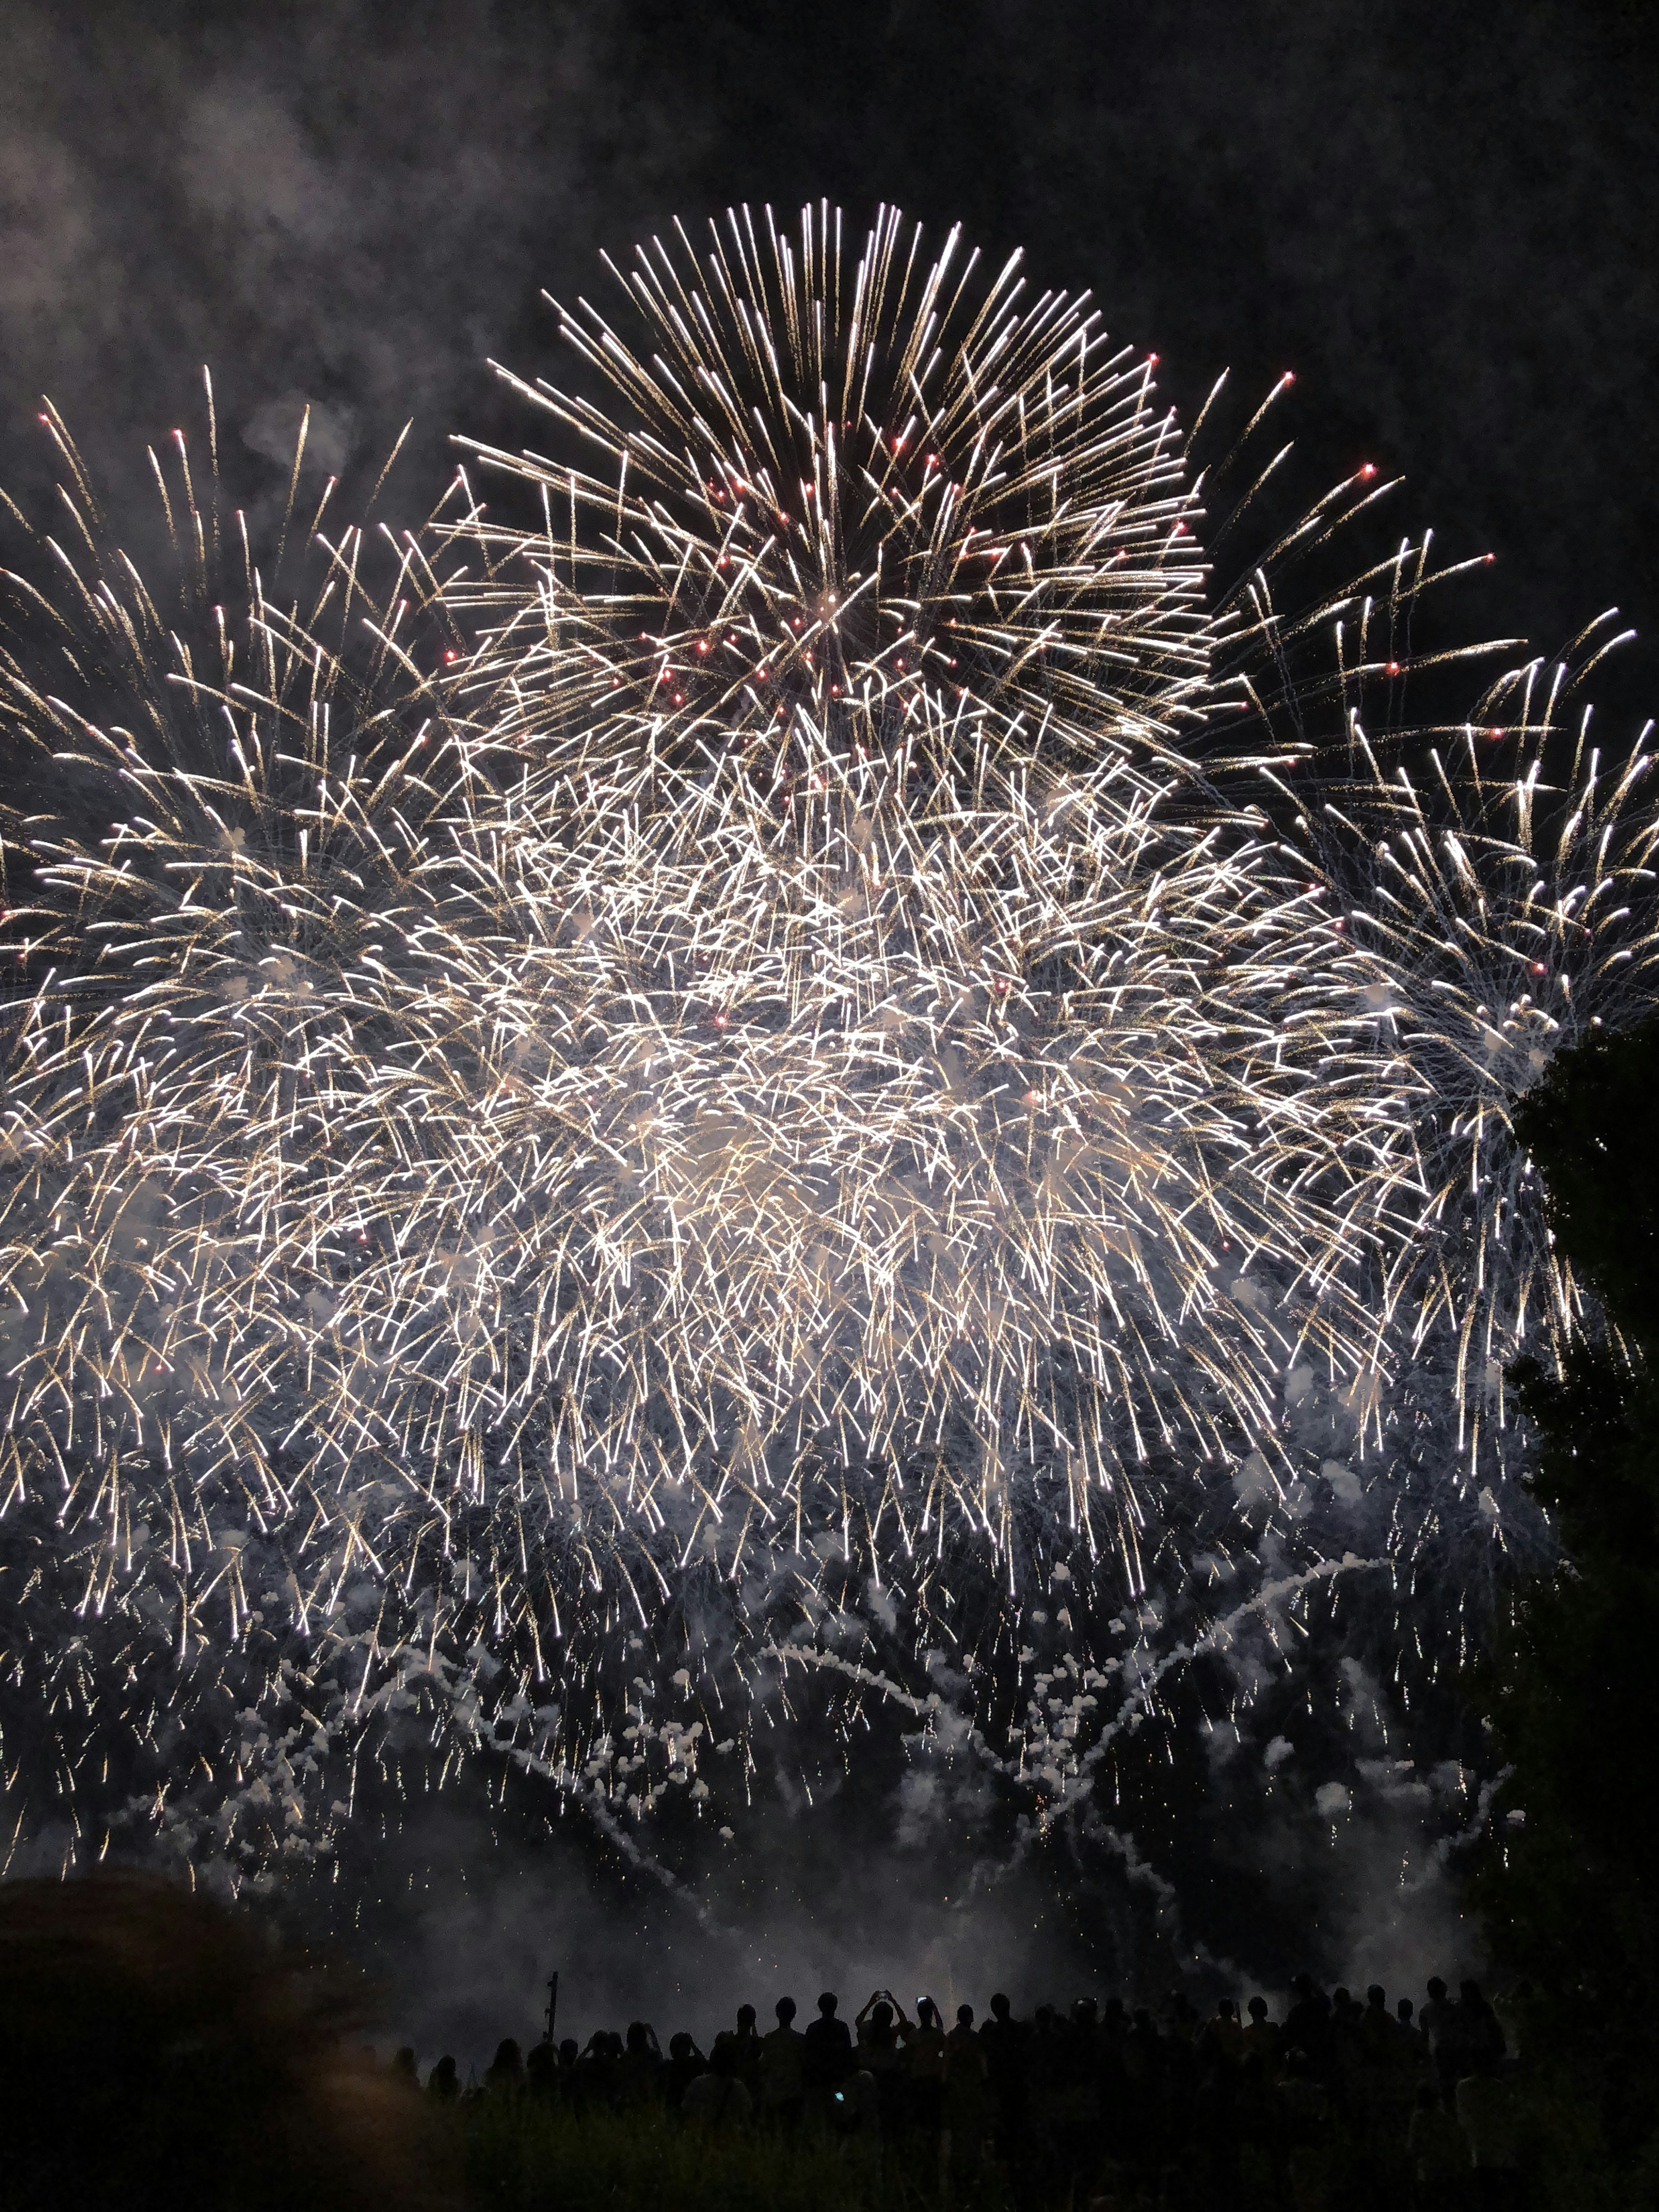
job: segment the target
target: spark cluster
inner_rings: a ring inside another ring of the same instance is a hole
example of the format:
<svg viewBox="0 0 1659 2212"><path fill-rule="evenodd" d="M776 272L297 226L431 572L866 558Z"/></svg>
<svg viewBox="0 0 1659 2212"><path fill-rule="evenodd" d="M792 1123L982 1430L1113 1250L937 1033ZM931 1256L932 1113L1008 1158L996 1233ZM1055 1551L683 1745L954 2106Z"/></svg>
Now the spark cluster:
<svg viewBox="0 0 1659 2212"><path fill-rule="evenodd" d="M854 251L827 208L789 235L748 215L643 252L623 283L641 341L585 306L561 318L581 389L522 384L562 449L477 456L415 536L285 526L271 578L180 440L161 482L178 576L168 613L110 538L62 426L68 535L40 541L3 667L5 1067L0 1118L0 1522L7 1766L27 1824L64 1807L70 1856L145 1821L247 1869L331 1850L363 1753L426 1778L482 1751L578 1796L612 1829L670 1795L735 1808L759 1711L786 1710L793 1661L844 1695L942 1709L921 1686L948 1646L987 1758L1063 1804L1125 1723L1099 1695L1120 1674L1138 1710L1169 1668L1362 1566L1402 1590L1432 1554L1463 1594L1528 1516L1505 1362L1582 1324L1506 1110L1561 1042L1651 1001L1653 827L1640 750L1610 770L1566 715L1584 659L1500 674L1462 725L1405 725L1410 615L1437 577L1415 546L1287 617L1275 602L1294 556L1358 523L1379 490L1364 470L1224 582L1213 549L1241 532L1261 478L1224 512L1152 376L1082 301L983 274L954 234L932 264L891 211ZM1081 1689L1035 1749L999 1702L1062 1628Z"/></svg>

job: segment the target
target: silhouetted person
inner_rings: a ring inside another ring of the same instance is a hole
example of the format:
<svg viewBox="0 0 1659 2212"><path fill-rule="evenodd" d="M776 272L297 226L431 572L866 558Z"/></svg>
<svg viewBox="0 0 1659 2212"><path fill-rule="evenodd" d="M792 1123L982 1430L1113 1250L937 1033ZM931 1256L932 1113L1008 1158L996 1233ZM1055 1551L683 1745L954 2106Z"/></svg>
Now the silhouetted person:
<svg viewBox="0 0 1659 2212"><path fill-rule="evenodd" d="M918 2002L916 2021L902 2031L903 2069L908 2082L907 2103L910 2124L927 2136L936 2136L942 2124L942 2104L947 2059L946 2043L935 2001L925 1996Z"/></svg>
<svg viewBox="0 0 1659 2212"><path fill-rule="evenodd" d="M524 2086L524 2073L520 2047L515 2039L505 2038L499 2043L495 2057L485 2073L483 2085L486 2091L500 2094L516 2094Z"/></svg>
<svg viewBox="0 0 1659 2212"><path fill-rule="evenodd" d="M1203 2054L1212 2064L1234 2064L1242 2057L1243 2031L1233 1999L1224 1996L1218 2000L1215 2014L1200 2032Z"/></svg>
<svg viewBox="0 0 1659 2212"><path fill-rule="evenodd" d="M680 2105L687 2123L722 2130L743 2126L752 2115L752 2101L746 2087L738 2075L735 2053L731 2041L717 2044L711 2053L709 2068L688 2083Z"/></svg>
<svg viewBox="0 0 1659 2212"><path fill-rule="evenodd" d="M817 2017L810 2023L804 2034L803 2075L807 2090L832 2090L852 2069L852 2038L847 2024L836 2017L838 1999L833 1992L824 1991L817 2001Z"/></svg>
<svg viewBox="0 0 1659 2212"><path fill-rule="evenodd" d="M552 2044L544 2039L532 2047L525 2058L526 2091L539 2103L547 2104L556 2100L559 2093L557 2051Z"/></svg>
<svg viewBox="0 0 1659 2212"><path fill-rule="evenodd" d="M1426 2039L1431 2062L1443 2087L1448 2087L1455 2081L1457 2059L1455 2009L1449 1999L1446 1983L1437 1976L1427 1983L1427 2000L1418 2014L1419 2027Z"/></svg>
<svg viewBox="0 0 1659 2212"><path fill-rule="evenodd" d="M758 2086L758 2062L761 2039L757 2033L756 2010L752 2005L745 2004L738 2008L736 2030L723 2031L716 2039L715 2050L726 2046L731 2049L735 2073L750 2092L752 2097Z"/></svg>
<svg viewBox="0 0 1659 2212"><path fill-rule="evenodd" d="M1249 2000L1247 2006L1249 2023L1242 2031L1242 2056L1247 2060L1257 2057L1268 2066L1276 2068L1282 2040L1281 2031L1270 2019L1267 2002L1258 1994Z"/></svg>
<svg viewBox="0 0 1659 2212"><path fill-rule="evenodd" d="M575 2101L580 2108L615 2105L618 2071L625 2053L622 2037L602 2028L592 2032L574 2069Z"/></svg>
<svg viewBox="0 0 1659 2212"><path fill-rule="evenodd" d="M394 2081L409 2088L418 2088L419 2083L416 2051L412 2046L405 2045L396 2050L391 2063L390 2071Z"/></svg>
<svg viewBox="0 0 1659 2212"><path fill-rule="evenodd" d="M1295 1999L1280 2032L1284 2051L1299 2050L1306 2055L1315 2073L1322 2073L1330 2060L1330 2003L1306 1973L1297 1976L1291 1985Z"/></svg>
<svg viewBox="0 0 1659 2212"><path fill-rule="evenodd" d="M666 2103L672 2110L682 2107L685 2091L691 2082L708 2069L708 2063L688 2033L682 2031L671 2037L668 2060L663 2072L662 2083Z"/></svg>
<svg viewBox="0 0 1659 2212"><path fill-rule="evenodd" d="M799 2119L805 2081L804 2063L805 2039L793 2025L797 2009L793 2000L787 1996L779 2000L775 2008L778 2026L762 2039L757 2059L761 2109L784 2126L793 2126Z"/></svg>
<svg viewBox="0 0 1659 2212"><path fill-rule="evenodd" d="M457 2063L453 2055L445 2054L436 2062L428 2077L427 2092L440 2102L453 2102L459 2098L459 2091Z"/></svg>
<svg viewBox="0 0 1659 2212"><path fill-rule="evenodd" d="M1464 2074L1489 2073L1499 2065L1506 2054L1505 2038L1496 2014L1476 1981L1466 1979L1460 1984L1460 2000L1456 2008L1458 2040Z"/></svg>
<svg viewBox="0 0 1659 2212"><path fill-rule="evenodd" d="M874 1992L858 2017L859 2031L856 2066L870 2076L875 2087L878 2114L883 2132L890 2138L899 2131L904 2118L906 2079L902 2064L902 2052L896 2024L896 2002L878 1991Z"/></svg>
<svg viewBox="0 0 1659 2212"><path fill-rule="evenodd" d="M644 2021L631 2021L627 2032L625 2049L616 2070L616 2093L619 2104L635 2107L654 2101L659 2093L659 2081L664 2062L654 2029Z"/></svg>

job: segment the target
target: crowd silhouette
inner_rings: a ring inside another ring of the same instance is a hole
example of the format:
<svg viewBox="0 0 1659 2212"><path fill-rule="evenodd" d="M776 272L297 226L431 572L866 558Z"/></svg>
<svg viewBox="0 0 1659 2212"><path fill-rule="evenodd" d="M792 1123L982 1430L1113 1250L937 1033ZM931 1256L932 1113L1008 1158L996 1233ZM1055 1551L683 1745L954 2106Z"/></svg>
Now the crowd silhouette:
<svg viewBox="0 0 1659 2212"><path fill-rule="evenodd" d="M909 2013L891 1989L874 1990L850 2024L828 1990L803 2028L793 1998L781 1997L767 2033L747 2004L704 2051L682 2030L664 2051L649 2022L522 2049L503 2039L481 2081L464 2090L453 2057L441 2057L426 2077L427 2095L441 2102L522 2100L574 2115L660 2112L688 2129L842 2137L878 2164L890 2160L960 2197L994 2173L1016 2206L1271 2202L1316 2212L1328 2205L1510 2208L1524 2202L1525 2075L1517 2046L1525 1986L1499 2012L1471 1979L1454 1996L1435 1978L1420 2008L1373 1984L1362 1998L1297 1978L1280 2021L1259 1995L1241 2013L1224 1997L1206 2019L1178 1991L1160 2008L1085 1998L1020 2018L1000 1992L982 2020L964 2002L948 2027L935 2001L923 1996ZM419 2084L415 2051L403 2049L392 2064L410 2087Z"/></svg>

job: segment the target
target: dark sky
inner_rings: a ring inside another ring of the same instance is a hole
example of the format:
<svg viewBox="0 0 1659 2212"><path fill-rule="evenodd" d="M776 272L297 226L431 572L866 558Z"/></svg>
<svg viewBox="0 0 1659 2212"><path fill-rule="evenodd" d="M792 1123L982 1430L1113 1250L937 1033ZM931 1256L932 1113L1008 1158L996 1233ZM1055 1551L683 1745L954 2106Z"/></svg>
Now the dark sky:
<svg viewBox="0 0 1659 2212"><path fill-rule="evenodd" d="M1370 458L1409 478L1395 510L1401 532L1433 521L1452 551L1500 551L1481 624L1554 646L1608 604L1651 632L1659 587L1653 546L1659 181L1653 117L1659 22L1638 0L1447 6L1443 0L849 0L836 7L751 0L545 0L545 4L52 9L10 0L0 11L0 480L34 493L45 481L34 395L49 389L107 471L143 491L142 444L191 415L197 363L214 366L235 491L252 498L308 396L323 456L381 450L411 411L418 428L400 496L410 518L447 472L441 436L456 426L514 438L520 417L489 389L486 353L535 371L554 349L537 291L595 287L597 251L746 197L788 210L825 193L860 216L885 198L941 228L958 218L992 252L1023 246L1037 283L1092 289L1115 332L1163 356L1170 393L1187 404L1228 364L1251 391L1296 368L1298 434L1322 478ZM1644 643L1601 693L1623 726L1659 696L1659 660Z"/></svg>

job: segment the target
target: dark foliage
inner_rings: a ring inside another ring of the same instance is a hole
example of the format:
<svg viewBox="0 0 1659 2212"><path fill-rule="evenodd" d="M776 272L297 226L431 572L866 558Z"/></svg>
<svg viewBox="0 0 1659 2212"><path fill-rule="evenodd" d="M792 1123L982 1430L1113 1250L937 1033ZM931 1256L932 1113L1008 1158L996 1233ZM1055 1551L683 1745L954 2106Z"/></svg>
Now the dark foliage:
<svg viewBox="0 0 1659 2212"><path fill-rule="evenodd" d="M1659 1680L1653 1662L1659 1593L1659 1160L1651 1136L1659 1109L1659 1022L1565 1054L1516 1111L1517 1130L1544 1179L1556 1241L1575 1278L1600 1303L1606 1333L1577 1346L1558 1376L1523 1360L1512 1375L1540 1445L1534 1487L1555 1519L1562 1552L1553 1575L1517 1594L1484 1685L1486 1706L1511 1772L1499 1793L1494 1838L1476 1877L1476 1895L1503 1966L1533 1984L1544 2050L1559 2092L1577 2102L1588 2126L1578 2202L1593 2202L1592 2174L1602 2168L1609 2202L1659 2202L1659 2142L1654 2091L1659 2081L1659 2019L1652 1995L1659 1968L1659 1786L1652 1749L1659 1732Z"/></svg>

